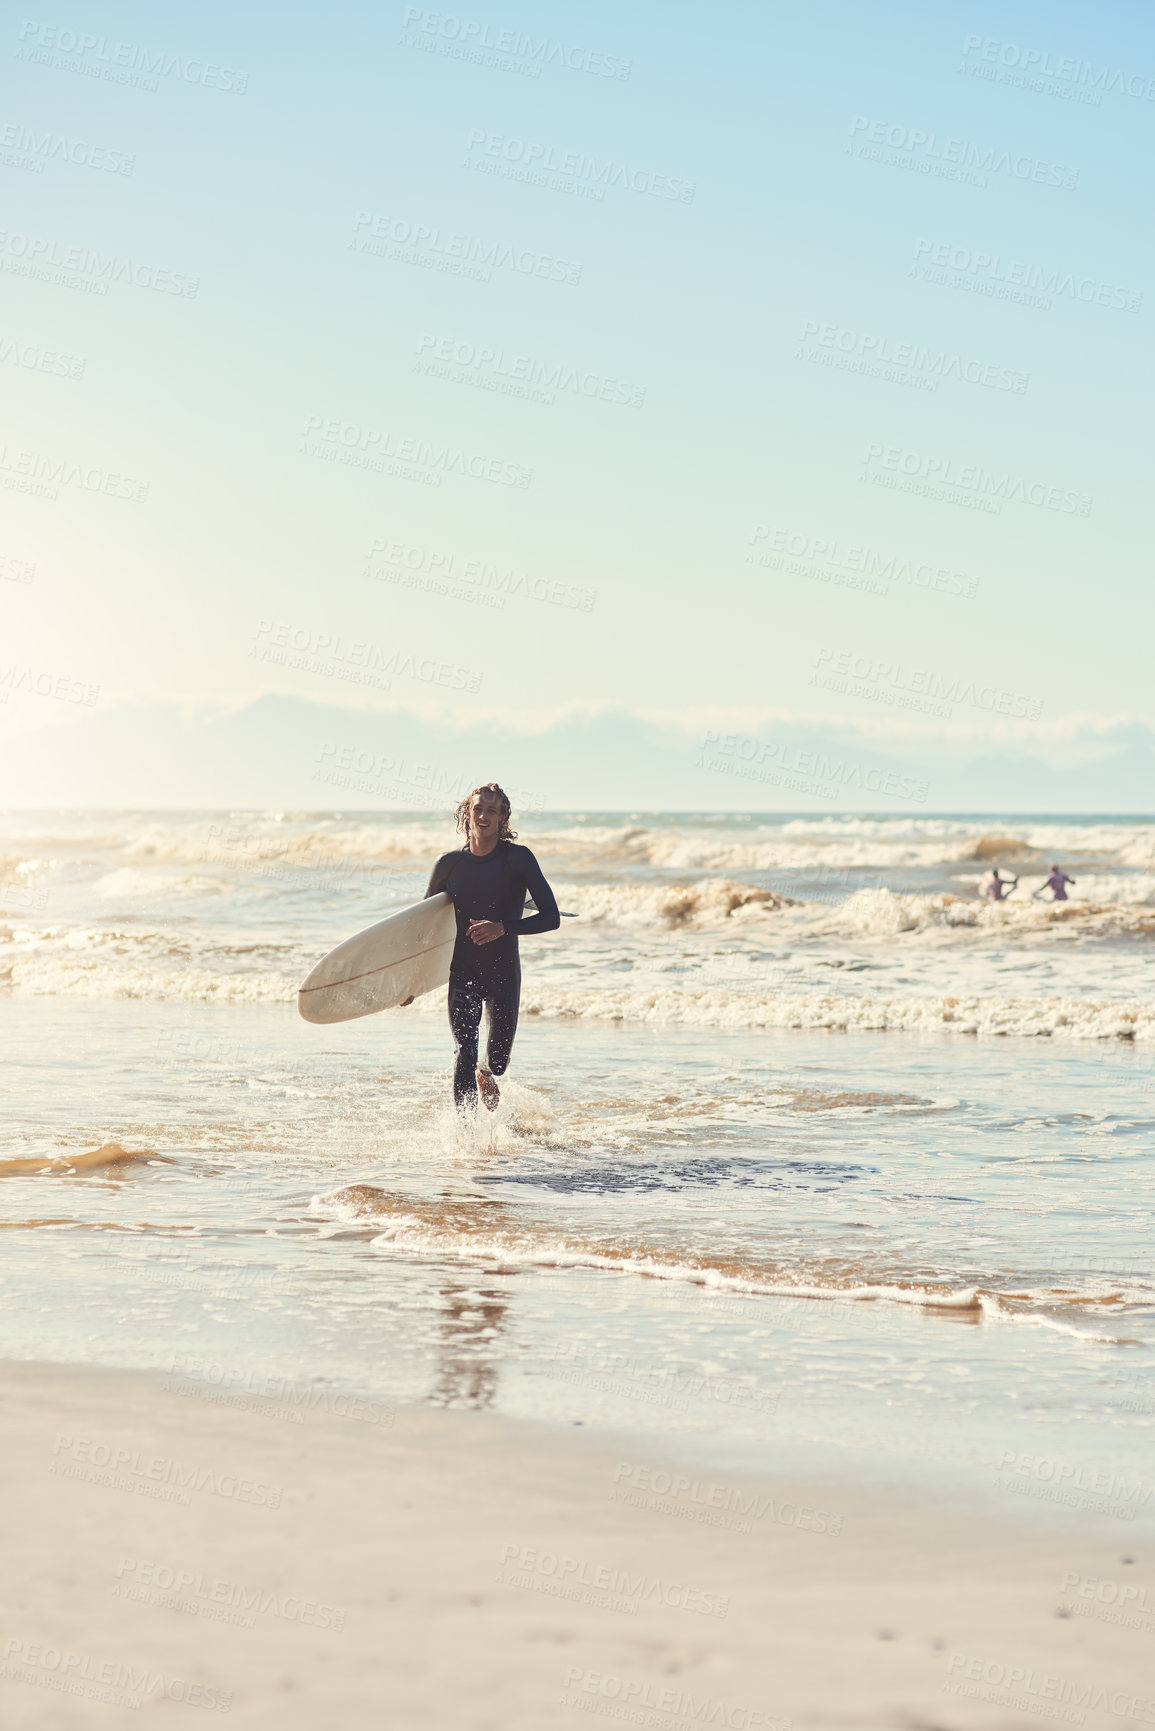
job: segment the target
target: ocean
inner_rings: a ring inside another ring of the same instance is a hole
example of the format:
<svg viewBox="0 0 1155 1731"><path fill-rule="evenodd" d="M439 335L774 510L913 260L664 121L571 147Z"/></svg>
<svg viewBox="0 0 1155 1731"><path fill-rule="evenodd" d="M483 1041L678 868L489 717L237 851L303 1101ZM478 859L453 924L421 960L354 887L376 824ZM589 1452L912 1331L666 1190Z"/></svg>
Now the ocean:
<svg viewBox="0 0 1155 1731"><path fill-rule="evenodd" d="M333 943L422 895L431 861L455 840L448 815L410 813L12 812L0 819L0 1014L6 1039L1 1350L10 1357L155 1368L192 1401L272 1402L287 1422L315 1403L460 1405L650 1437L710 1465L934 1482L1005 1507L1134 1521L1155 1510L1155 1275L1150 1250L1155 1184L1155 818L535 813L518 826L573 920L523 943L523 1016L499 1112L464 1127L452 1113L444 992L366 1020L316 1029L296 1016L295 986ZM1055 860L1077 880L1066 905L1030 899ZM995 863L1021 881L1004 906L981 899L980 881ZM114 1149L89 1169L68 1164L95 1148Z"/></svg>

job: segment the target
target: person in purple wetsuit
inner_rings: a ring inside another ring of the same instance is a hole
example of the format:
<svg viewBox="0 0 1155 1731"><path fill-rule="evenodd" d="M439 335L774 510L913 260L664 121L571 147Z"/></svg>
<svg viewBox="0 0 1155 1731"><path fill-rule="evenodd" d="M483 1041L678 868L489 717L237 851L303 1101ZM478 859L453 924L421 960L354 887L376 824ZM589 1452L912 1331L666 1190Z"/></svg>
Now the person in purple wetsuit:
<svg viewBox="0 0 1155 1731"><path fill-rule="evenodd" d="M1046 881L1033 892L1032 899L1037 899L1047 889L1052 890L1052 900L1058 902L1067 900L1066 888L1068 884L1074 885L1075 879L1062 871L1057 863L1050 866L1050 874Z"/></svg>
<svg viewBox="0 0 1155 1731"><path fill-rule="evenodd" d="M994 902L1002 902L1018 884L1018 877L1008 878L1001 876L999 868L994 866L984 886L985 896Z"/></svg>
<svg viewBox="0 0 1155 1731"><path fill-rule="evenodd" d="M454 902L457 935L450 967L448 1013L455 1044L454 1099L459 1110L476 1108L479 1089L486 1108L495 1111L500 1097L496 1077L505 1074L517 1026L521 981L518 937L558 929L561 917L554 897L531 850L518 843L510 826L511 804L501 787L492 782L474 789L456 808L457 828L467 836L466 845L440 856L430 876L426 898L445 890ZM486 1063L478 1065L479 1031L483 1009L488 1013ZM528 892L539 911L528 918L523 911Z"/></svg>

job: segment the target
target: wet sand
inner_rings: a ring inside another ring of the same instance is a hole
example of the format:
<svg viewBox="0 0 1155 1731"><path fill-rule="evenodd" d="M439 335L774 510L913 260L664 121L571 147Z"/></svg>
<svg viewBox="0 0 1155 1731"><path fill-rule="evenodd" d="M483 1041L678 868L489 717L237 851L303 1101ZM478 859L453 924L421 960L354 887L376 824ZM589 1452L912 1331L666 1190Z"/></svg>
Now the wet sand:
<svg viewBox="0 0 1155 1731"><path fill-rule="evenodd" d="M29 1727L116 1726L143 1696L138 1723L199 1723L194 1707L244 1727L342 1727L344 1731L539 1731L605 1720L662 1727L943 1728L1155 1723L1150 1661L1155 1571L1137 1524L1033 1506L999 1521L919 1495L714 1474L620 1437L540 1426L469 1411L387 1407L373 1400L300 1389L275 1402L139 1373L38 1364L4 1365L0 1414L5 1547L0 1723Z"/></svg>

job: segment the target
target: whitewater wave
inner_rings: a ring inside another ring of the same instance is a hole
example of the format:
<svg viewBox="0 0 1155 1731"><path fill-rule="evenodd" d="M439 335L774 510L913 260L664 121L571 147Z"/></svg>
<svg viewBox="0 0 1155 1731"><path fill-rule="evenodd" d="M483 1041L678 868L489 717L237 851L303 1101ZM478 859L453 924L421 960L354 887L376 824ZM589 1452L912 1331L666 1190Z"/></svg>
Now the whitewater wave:
<svg viewBox="0 0 1155 1731"><path fill-rule="evenodd" d="M92 884L91 893L105 900L131 904L143 901L199 898L221 894L231 887L221 878L201 874L191 875L123 866L105 874Z"/></svg>
<svg viewBox="0 0 1155 1731"><path fill-rule="evenodd" d="M1081 903L1155 905L1155 876L1148 873L1136 873L1130 876L1111 874L1090 874L1081 872L1075 889L1071 891L1072 901L1077 905ZM1026 879L1023 886L1028 894L1035 886L1033 880Z"/></svg>
<svg viewBox="0 0 1155 1731"><path fill-rule="evenodd" d="M1119 824L1108 821L1042 820L1026 817L1015 819L1011 829L1001 820L936 817L916 818L824 815L790 820L781 826L782 836L837 840L849 838L904 840L937 840L946 845L971 845L974 858L985 858L998 849L1029 850L1052 857L1082 853L1113 854L1125 865L1155 864L1155 823Z"/></svg>
<svg viewBox="0 0 1155 1731"><path fill-rule="evenodd" d="M784 895L725 878L704 878L687 885L605 883L558 885L559 897L590 926L689 931L746 925L754 932L770 916L780 916L778 923L791 932L800 929L818 935L833 933L884 940L910 933L996 933L1003 937L1071 928L1084 936L1146 935L1155 932L1155 878L1090 879L1082 899L1058 903L1030 899L1028 882L1020 899L993 903L978 895L962 896L946 892L924 896L881 888L854 889L832 912L827 893L813 899ZM1116 902L1091 900L1091 891L1100 888L1125 890Z"/></svg>
<svg viewBox="0 0 1155 1731"><path fill-rule="evenodd" d="M1141 891L1153 881L1146 878L1137 880L1137 892L1125 904L1100 904L1085 900L1056 903L1026 899L999 903L945 893L928 896L895 893L886 888L864 889L850 895L827 925L856 935L884 938L906 933L963 929L997 932L1003 935L1060 928L1074 928L1084 935L1143 935L1155 932L1155 908Z"/></svg>
<svg viewBox="0 0 1155 1731"><path fill-rule="evenodd" d="M826 1258L820 1269L779 1264L763 1253L734 1250L724 1254L612 1237L584 1238L526 1218L523 1212L495 1199L466 1196L430 1200L388 1192L371 1184L353 1184L326 1196L313 1195L309 1212L320 1219L383 1228L369 1243L376 1250L539 1267L587 1267L697 1285L714 1292L831 1302L890 1303L931 1313L972 1314L975 1320L1025 1321L1035 1326L1052 1326L1090 1341L1117 1343L1123 1337L1107 1331L1082 1329L1053 1313L1069 1307L1077 1313L1089 1302L1082 1292L1051 1289L1038 1295L1000 1292L924 1279L911 1279L849 1263L834 1269Z"/></svg>
<svg viewBox="0 0 1155 1731"><path fill-rule="evenodd" d="M130 860L215 866L235 870L272 864L325 867L339 862L360 863L411 861L430 862L455 843L452 822L390 825L387 820L360 824L338 819L299 826L280 825L270 820L211 822L189 832L155 825L129 840L123 851Z"/></svg>
<svg viewBox="0 0 1155 1731"><path fill-rule="evenodd" d="M971 863L1041 871L1052 859L1090 854L1126 869L1155 870L1155 825L936 818L817 817L776 822L756 817L694 817L632 821L514 813L519 835L553 871L568 869L615 875L635 870L727 873L824 868L833 870L926 868ZM100 857L106 865L191 867L229 872L276 869L419 870L459 840L450 814L350 814L321 812L124 814L113 825L105 813L9 814L0 821L4 849L56 860Z"/></svg>
<svg viewBox="0 0 1155 1731"><path fill-rule="evenodd" d="M947 892L924 896L871 887L854 890L831 912L828 891L813 899L774 892L726 878L705 878L686 884L623 883L557 884L558 897L590 926L689 931L762 924L768 915L784 915L789 928L801 927L819 934L831 932L884 939L908 933L963 931L996 932L1003 936L1075 927L1082 935L1148 934L1155 931L1155 877L1088 879L1082 898L1062 903L1030 899L1028 879L1019 899L994 904L978 894L962 896ZM1091 899L1097 890L1119 892L1115 900Z"/></svg>
<svg viewBox="0 0 1155 1731"><path fill-rule="evenodd" d="M635 831L606 831L602 837L586 832L524 834L523 838L540 856L564 861L567 866L585 865L592 868L620 865L673 871L738 872L817 868L831 869L927 867L973 859L973 843L964 838L946 841L847 839L786 840L780 831L761 839L725 839L704 835L639 829Z"/></svg>
<svg viewBox="0 0 1155 1731"><path fill-rule="evenodd" d="M814 868L845 869L914 868L975 862L982 865L1009 864L1018 870L1034 866L1041 880L1053 856L1091 853L1112 856L1121 866L1155 867L1155 826L1079 825L1023 823L1012 829L956 820L848 819L796 819L782 824L733 827L688 823L681 827L588 825L553 828L547 823L523 826L522 839L541 853L574 864L624 864L668 870L732 872Z"/></svg>
<svg viewBox="0 0 1155 1731"><path fill-rule="evenodd" d="M21 849L14 857L40 856L54 861L96 858L146 868L156 865L206 865L232 870L281 862L299 866L329 866L341 861L365 863L398 860L430 860L455 843L451 816L415 822L389 816L350 818L333 813L238 813L120 814L115 825L109 823L109 814L9 814L0 820L5 850Z"/></svg>
<svg viewBox="0 0 1155 1731"><path fill-rule="evenodd" d="M627 927L657 927L665 929L702 929L755 918L800 904L793 898L725 879L705 879L692 884L672 885L605 884L559 886L559 895L585 921L593 924Z"/></svg>
<svg viewBox="0 0 1155 1731"><path fill-rule="evenodd" d="M742 1029L776 1028L881 1031L897 1030L974 1035L1052 1037L1062 1040L1125 1040L1145 1043L1155 1038L1155 999L1080 999L1071 997L999 998L988 994L915 998L835 996L815 993L766 995L715 990L590 991L542 989L531 984L523 988L522 1013L554 1018L611 1020L639 1025Z"/></svg>
<svg viewBox="0 0 1155 1731"><path fill-rule="evenodd" d="M560 983L557 971L530 971L523 986L522 1013L557 1019L606 1020L637 1025L733 1029L786 1028L888 1030L1147 1042L1155 1037L1155 1000L1137 997L1076 996L1065 992L1016 999L987 991L932 992L922 996L833 995L820 991L762 991L730 979L707 986L657 984L650 989L584 988ZM317 958L317 946L299 942L199 942L195 934L176 930L0 927L0 988L27 994L234 1003L295 1003L297 987ZM936 921L957 919L949 898L886 898L889 892L863 892L868 899L847 915L823 913L816 924L805 909L751 901L722 916L724 901L687 902L709 933L712 920L775 919L811 918L810 933L833 930L885 937L950 930ZM443 1015L444 987L419 999L413 1007L385 1015ZM579 946L569 951L569 967L598 979L600 955ZM1096 911L1036 906L1031 917L1040 922L1096 916ZM1010 910L961 901L959 907L986 927ZM665 925L659 901L640 905L646 922ZM674 914L671 937L687 929Z"/></svg>
<svg viewBox="0 0 1155 1731"><path fill-rule="evenodd" d="M205 942L187 933L158 930L124 930L100 927L23 927L0 927L0 987L33 995L223 1002L277 1002L294 998L297 985L312 964L312 952L295 944Z"/></svg>

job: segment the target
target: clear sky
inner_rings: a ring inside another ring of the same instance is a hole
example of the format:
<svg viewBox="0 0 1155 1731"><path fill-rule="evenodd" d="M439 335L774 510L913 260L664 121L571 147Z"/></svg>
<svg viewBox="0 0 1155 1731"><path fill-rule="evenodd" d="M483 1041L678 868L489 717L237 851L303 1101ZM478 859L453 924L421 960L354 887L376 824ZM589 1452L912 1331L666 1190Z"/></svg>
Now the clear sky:
<svg viewBox="0 0 1155 1731"><path fill-rule="evenodd" d="M1147 5L857 3L583 6L482 0L458 14L400 5L150 7L70 4L3 27L0 531L0 800L10 804L322 802L310 781L326 747L349 741L549 783L550 804L833 809L782 783L828 746L926 783L929 807L1140 810L1151 807L1149 432L1152 273L1148 186L1155 112L1155 20ZM834 808L903 809L878 777L840 786ZM697 760L703 744L780 776L742 781Z"/></svg>

